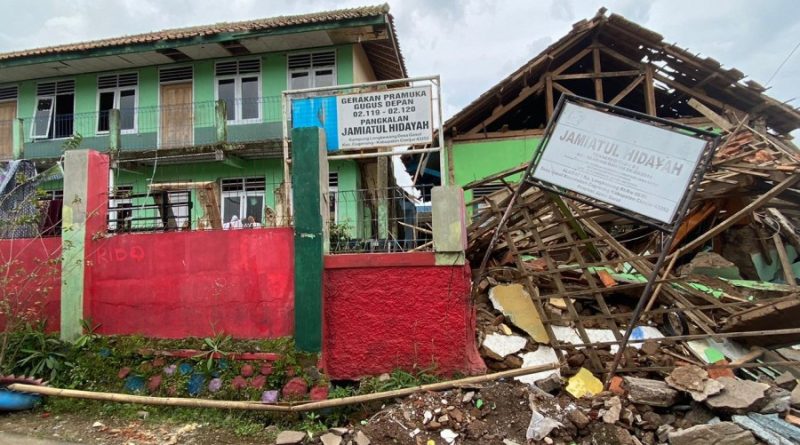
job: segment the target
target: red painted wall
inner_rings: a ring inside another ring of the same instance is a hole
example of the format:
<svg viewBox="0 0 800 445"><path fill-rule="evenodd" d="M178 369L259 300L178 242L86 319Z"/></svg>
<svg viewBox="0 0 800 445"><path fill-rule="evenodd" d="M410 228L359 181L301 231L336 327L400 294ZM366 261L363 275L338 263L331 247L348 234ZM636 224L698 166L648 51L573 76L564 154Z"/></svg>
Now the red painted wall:
<svg viewBox="0 0 800 445"><path fill-rule="evenodd" d="M323 364L328 374L335 379L350 379L390 372L395 369L424 370L445 374L462 373L471 374L485 372L485 366L475 346L475 313L470 301L470 274L468 266L435 266L433 253L338 255L326 257L324 315Z"/></svg>
<svg viewBox="0 0 800 445"><path fill-rule="evenodd" d="M201 337L223 332L236 338L257 338L290 336L293 332L293 232L288 227L250 230L173 232L169 233L120 235L92 242L87 250L92 252L89 286L89 312L93 322L101 325L98 332L104 334L138 334L159 338Z"/></svg>
<svg viewBox="0 0 800 445"><path fill-rule="evenodd" d="M20 315L25 314L30 317L30 321L46 319L48 331L58 331L60 327L60 285L61 277L59 260L61 255L61 237L50 237L48 238L14 239L0 240L0 264L6 265L11 261L11 267L7 270L3 267L0 271L3 275L0 279L0 283L4 284L2 294L16 309L11 309ZM0 317L0 325L4 325L4 320Z"/></svg>

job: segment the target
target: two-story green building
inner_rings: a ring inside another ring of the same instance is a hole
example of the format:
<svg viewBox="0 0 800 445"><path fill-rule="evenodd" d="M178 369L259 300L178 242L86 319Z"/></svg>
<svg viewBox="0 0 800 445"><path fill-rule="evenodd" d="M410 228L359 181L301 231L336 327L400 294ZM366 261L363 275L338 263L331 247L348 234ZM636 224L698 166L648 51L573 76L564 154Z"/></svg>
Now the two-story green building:
<svg viewBox="0 0 800 445"><path fill-rule="evenodd" d="M177 227L196 227L205 214L191 183L211 181L218 186L217 200L223 222L251 217L258 223L277 205L276 194L284 179L282 155L283 117L282 92L286 90L403 78L407 75L387 5L177 29L0 54L0 159L30 159L45 167L60 159L67 141L80 142L80 147L112 152L112 182L120 198L111 204L139 205L129 194L148 194L152 184L187 184L186 190L170 189L169 200L187 205L175 207ZM373 188L378 170L374 159L330 161L331 220L348 226L355 236L370 237L372 208L354 199L337 202L338 193ZM58 197L61 184L51 181L52 196ZM394 184L390 168L382 183Z"/></svg>

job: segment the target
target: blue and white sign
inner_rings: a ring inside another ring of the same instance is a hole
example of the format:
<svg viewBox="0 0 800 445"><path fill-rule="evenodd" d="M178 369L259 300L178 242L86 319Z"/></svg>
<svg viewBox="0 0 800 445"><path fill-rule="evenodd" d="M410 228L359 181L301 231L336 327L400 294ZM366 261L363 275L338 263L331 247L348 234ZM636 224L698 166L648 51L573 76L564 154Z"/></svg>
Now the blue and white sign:
<svg viewBox="0 0 800 445"><path fill-rule="evenodd" d="M375 91L366 93L293 100L293 127L315 126L325 129L328 151L424 144L431 143L433 139L432 96L430 86Z"/></svg>

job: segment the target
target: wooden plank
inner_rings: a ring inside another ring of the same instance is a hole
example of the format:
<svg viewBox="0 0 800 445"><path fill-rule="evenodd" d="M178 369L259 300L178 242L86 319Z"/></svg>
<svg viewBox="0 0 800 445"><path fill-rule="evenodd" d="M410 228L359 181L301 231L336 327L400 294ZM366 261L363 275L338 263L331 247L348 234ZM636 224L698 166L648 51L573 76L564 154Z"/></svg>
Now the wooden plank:
<svg viewBox="0 0 800 445"><path fill-rule="evenodd" d="M600 52L599 47L593 47L593 70L595 75L599 75L602 71L601 67ZM594 80L595 96L596 100L603 102L603 86L602 79L597 76Z"/></svg>
<svg viewBox="0 0 800 445"><path fill-rule="evenodd" d="M546 116L549 121L553 114L554 110L553 84L552 78L549 74L545 78L546 110Z"/></svg>
<svg viewBox="0 0 800 445"><path fill-rule="evenodd" d="M569 59L561 65L555 69L551 71L550 75L558 75L579 61L584 57L589 54L592 50L591 48L585 48Z"/></svg>
<svg viewBox="0 0 800 445"><path fill-rule="evenodd" d="M696 110L711 121L718 127L726 131L730 131L734 126L732 123L703 104L694 98L690 98L687 104Z"/></svg>
<svg viewBox="0 0 800 445"><path fill-rule="evenodd" d="M670 79L667 77L658 73L654 73L652 77L678 90L721 109L724 108L732 108L732 107L697 90L687 86L677 81ZM741 111L733 109L736 111Z"/></svg>
<svg viewBox="0 0 800 445"><path fill-rule="evenodd" d="M506 104L494 108L490 116L464 134L475 134L481 131L501 117L509 110L515 107L523 101L534 94L540 92L544 85L544 80L539 80L536 84L523 88L517 96L516 98Z"/></svg>
<svg viewBox="0 0 800 445"><path fill-rule="evenodd" d="M643 76L639 76L635 79L619 93L609 102L610 105L614 105L618 104L621 100L629 94L643 81L644 77Z"/></svg>
<svg viewBox="0 0 800 445"><path fill-rule="evenodd" d="M794 175L789 177L734 214L729 217L709 231L698 237L679 249L670 255L681 256L699 247L712 238L718 235L741 219L749 215L754 211L765 205L772 199L796 183L800 179L800 175Z"/></svg>
<svg viewBox="0 0 800 445"><path fill-rule="evenodd" d="M657 116L657 109L655 93L653 79L653 66L648 64L645 69L645 103L646 113L652 116Z"/></svg>
<svg viewBox="0 0 800 445"><path fill-rule="evenodd" d="M786 284L791 286L796 287L797 283L792 267L788 259L788 256L782 239L779 233L775 233L772 237L782 268L783 273Z"/></svg>
<svg viewBox="0 0 800 445"><path fill-rule="evenodd" d="M642 74L642 70L625 70L627 71L622 71L598 73L590 73L568 74L554 75L553 80L571 80L590 79L599 80L604 78L621 77L628 77Z"/></svg>
<svg viewBox="0 0 800 445"><path fill-rule="evenodd" d="M576 94L567 88L560 84L556 82L552 83L553 88L564 94L572 95L576 95Z"/></svg>

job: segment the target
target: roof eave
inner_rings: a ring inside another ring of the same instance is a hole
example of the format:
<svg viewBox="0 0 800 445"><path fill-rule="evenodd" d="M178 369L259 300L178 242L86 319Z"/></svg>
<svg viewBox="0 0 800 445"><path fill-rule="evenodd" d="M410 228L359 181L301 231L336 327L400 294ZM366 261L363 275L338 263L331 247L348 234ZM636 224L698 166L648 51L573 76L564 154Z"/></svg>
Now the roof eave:
<svg viewBox="0 0 800 445"><path fill-rule="evenodd" d="M196 36L188 38L159 40L152 42L114 46L101 47L84 50L78 50L21 56L0 61L0 69L44 63L83 59L87 58L130 54L165 49L177 48L189 45L216 43L223 43L228 41L269 36L284 35L318 31L325 31L344 28L381 25L387 24L388 20L385 14L374 16L346 19L327 22L291 25L257 31L216 33L205 36ZM393 44L398 47L393 37Z"/></svg>

